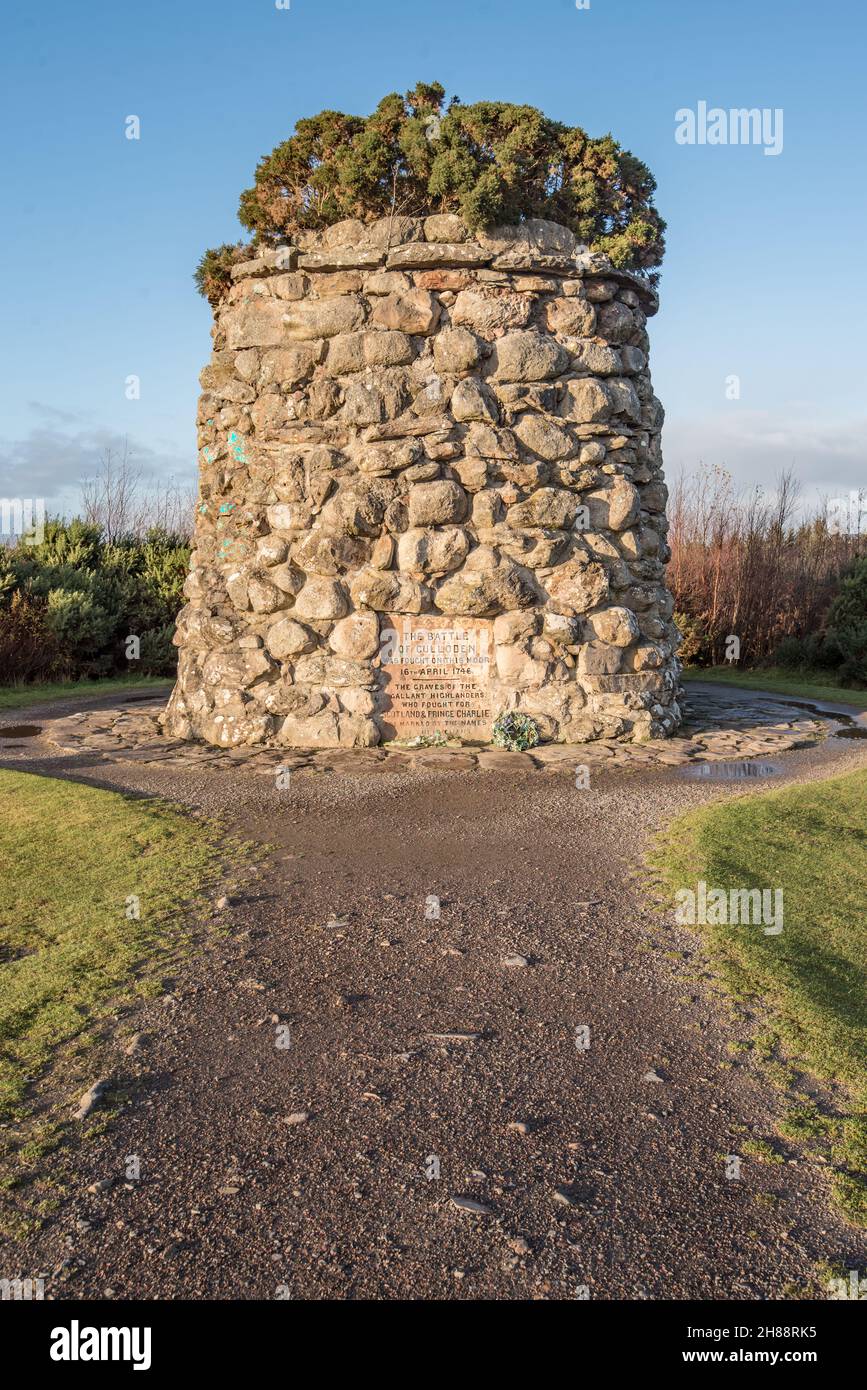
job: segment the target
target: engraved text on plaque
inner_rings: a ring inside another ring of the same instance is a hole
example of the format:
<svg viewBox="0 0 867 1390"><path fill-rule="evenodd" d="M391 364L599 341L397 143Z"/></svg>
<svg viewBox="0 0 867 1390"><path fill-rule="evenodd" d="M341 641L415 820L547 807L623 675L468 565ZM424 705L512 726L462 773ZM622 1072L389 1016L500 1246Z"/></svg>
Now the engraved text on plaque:
<svg viewBox="0 0 867 1390"><path fill-rule="evenodd" d="M381 626L381 660L386 698L382 730L386 740L440 734L469 741L488 742L493 718L490 693L490 662L493 656L492 623L484 619L469 617L386 615Z"/></svg>

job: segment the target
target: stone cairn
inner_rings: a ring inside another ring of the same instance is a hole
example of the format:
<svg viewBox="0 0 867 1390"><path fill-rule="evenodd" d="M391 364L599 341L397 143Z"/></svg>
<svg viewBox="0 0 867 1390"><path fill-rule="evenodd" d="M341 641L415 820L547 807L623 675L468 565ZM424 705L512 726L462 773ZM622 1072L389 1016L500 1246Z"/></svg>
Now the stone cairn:
<svg viewBox="0 0 867 1390"><path fill-rule="evenodd" d="M203 372L199 415L200 489L193 555L177 630L179 677L162 722L167 735L227 746L361 747L428 736L487 743L495 717L513 711L531 717L542 740L576 744L599 738L638 740L669 735L680 721L673 603L663 578L668 552L660 443L663 412L649 381L647 319L658 307L655 293L637 276L614 268L558 224L536 220L473 237L458 216L346 221L233 265L231 286L215 309L213 358Z"/></svg>

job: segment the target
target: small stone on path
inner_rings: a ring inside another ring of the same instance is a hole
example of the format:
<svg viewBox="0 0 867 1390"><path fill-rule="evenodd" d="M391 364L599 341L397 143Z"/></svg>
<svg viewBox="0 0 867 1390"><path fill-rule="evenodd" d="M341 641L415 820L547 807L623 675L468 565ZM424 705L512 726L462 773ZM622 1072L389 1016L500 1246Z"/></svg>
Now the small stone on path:
<svg viewBox="0 0 867 1390"><path fill-rule="evenodd" d="M494 1214L492 1209L484 1204L473 1198L461 1195L451 1195L450 1200L452 1204L458 1209L480 1215L490 1216Z"/></svg>
<svg viewBox="0 0 867 1390"><path fill-rule="evenodd" d="M100 1078L92 1084L90 1088L80 1097L78 1108L75 1114L75 1119L82 1120L86 1118L99 1106L110 1083L110 1078Z"/></svg>

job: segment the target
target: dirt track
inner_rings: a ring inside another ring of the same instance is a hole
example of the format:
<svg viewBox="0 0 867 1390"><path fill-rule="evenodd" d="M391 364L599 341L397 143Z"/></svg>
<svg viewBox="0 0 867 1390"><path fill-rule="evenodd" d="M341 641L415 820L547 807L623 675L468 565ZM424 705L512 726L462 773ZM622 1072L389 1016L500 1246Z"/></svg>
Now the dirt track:
<svg viewBox="0 0 867 1390"><path fill-rule="evenodd" d="M822 1168L790 1145L783 1166L744 1161L741 1180L726 1181L724 1159L750 1133L767 1136L780 1101L746 1063L732 1062L727 1045L750 1025L732 1023L714 996L696 939L660 915L635 879L649 828L708 798L743 794L743 784L689 783L675 770L597 774L583 791L561 775L415 771L411 774L293 775L286 791L258 778L42 758L34 752L22 766L226 812L244 838L271 846L224 913L232 929L188 963L167 995L124 1023L105 1063L130 1097L103 1135L67 1150L70 1189L57 1215L24 1245L3 1250L2 1266L30 1277L47 1270L52 1297L179 1298L575 1298L585 1285L592 1299L775 1298L807 1282L820 1260L864 1267L864 1239L830 1213ZM786 756L780 784L864 765L864 744L830 741ZM141 1051L126 1057L121 1043L134 1030L148 1035ZM141 1159L141 1180L124 1183L126 1155ZM453 1196L471 1197L488 1215L457 1208ZM576 1031L587 1025L589 1048L576 1047Z"/></svg>

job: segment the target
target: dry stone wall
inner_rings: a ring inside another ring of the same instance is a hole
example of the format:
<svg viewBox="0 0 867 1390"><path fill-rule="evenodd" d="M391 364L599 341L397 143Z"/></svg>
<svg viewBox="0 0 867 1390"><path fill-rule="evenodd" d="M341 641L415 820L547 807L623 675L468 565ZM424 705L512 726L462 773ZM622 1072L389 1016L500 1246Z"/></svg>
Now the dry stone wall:
<svg viewBox="0 0 867 1390"><path fill-rule="evenodd" d="M163 722L168 734L221 745L370 746L391 738L440 733L486 743L494 717L512 709L533 717L543 739L578 743L601 737L636 739L666 735L678 725L676 635L663 571L668 555L660 442L663 413L649 381L647 319L658 308L655 294L640 280L579 246L569 230L540 220L473 238L457 216L342 223L233 266L231 287L215 311L213 357L203 372L199 415L200 487L194 551L177 630L180 674Z"/></svg>

